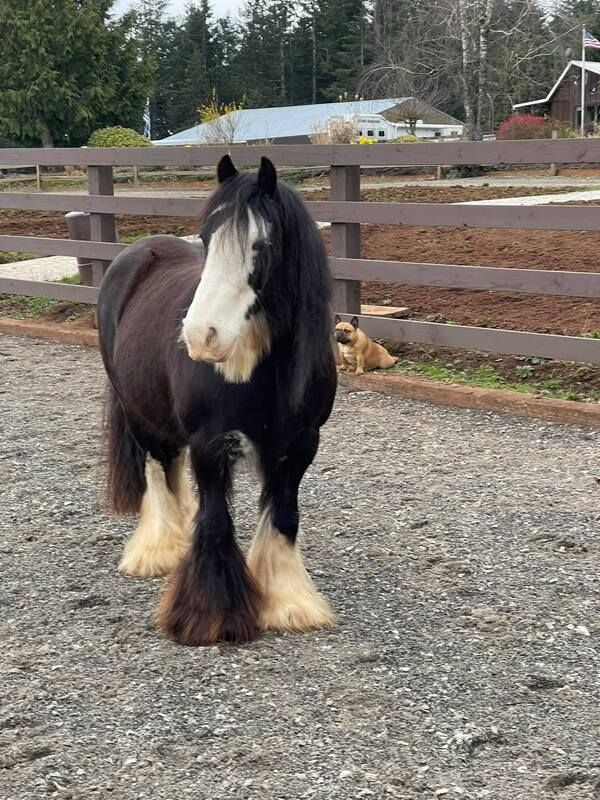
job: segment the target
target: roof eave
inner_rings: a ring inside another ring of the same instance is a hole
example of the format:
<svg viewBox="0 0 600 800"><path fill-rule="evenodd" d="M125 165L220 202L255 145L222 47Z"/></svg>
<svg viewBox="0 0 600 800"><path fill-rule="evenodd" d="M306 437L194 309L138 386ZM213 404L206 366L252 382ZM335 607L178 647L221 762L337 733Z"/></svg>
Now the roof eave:
<svg viewBox="0 0 600 800"><path fill-rule="evenodd" d="M581 70L581 62L577 62L573 60L566 65L558 79L553 86L546 97L543 99L535 101L530 101L525 103L513 104L512 109L536 104L548 103L566 75L571 67L574 66Z"/></svg>

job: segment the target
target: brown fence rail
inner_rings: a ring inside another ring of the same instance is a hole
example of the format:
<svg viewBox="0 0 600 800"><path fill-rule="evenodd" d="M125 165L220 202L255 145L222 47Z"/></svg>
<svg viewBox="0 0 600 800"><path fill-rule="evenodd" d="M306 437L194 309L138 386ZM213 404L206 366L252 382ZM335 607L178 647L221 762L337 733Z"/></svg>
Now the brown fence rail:
<svg viewBox="0 0 600 800"><path fill-rule="evenodd" d="M462 204L368 203L360 202L360 167L397 166L600 163L600 140L579 140L359 146L351 145L319 145L174 147L94 149L0 149L0 163L9 166L87 166L88 195L0 193L0 208L63 212L78 211L90 213L90 240L72 240L0 235L0 251L26 252L42 255L65 255L89 260L94 268L94 286L77 286L59 283L0 278L0 292L96 303L100 278L110 262L125 246L116 242L115 214L196 217L204 206L205 200L167 197L114 197L113 166L166 166L197 167L214 166L225 153L230 153L239 166L253 166L266 154L279 166L323 166L329 169L332 200L307 203L315 220L331 223L331 265L334 281L334 306L339 313L360 314L360 281L379 281L414 285L592 298L600 297L600 273L589 273L365 260L360 258L360 224L389 224L483 228L600 231L600 206L493 206ZM390 340L403 340L435 345L600 364L600 341L579 337L542 334L362 316L360 325L371 335Z"/></svg>

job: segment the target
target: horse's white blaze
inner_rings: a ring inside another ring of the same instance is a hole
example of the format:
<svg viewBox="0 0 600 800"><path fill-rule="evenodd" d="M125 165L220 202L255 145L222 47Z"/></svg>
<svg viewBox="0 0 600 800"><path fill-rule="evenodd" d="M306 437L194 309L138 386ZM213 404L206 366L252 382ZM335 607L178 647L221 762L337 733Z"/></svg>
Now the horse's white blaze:
<svg viewBox="0 0 600 800"><path fill-rule="evenodd" d="M260 628L280 631L301 632L332 626L335 622L335 618L327 602L318 592L304 566L298 543L294 544L273 525L271 509L267 508L262 513L247 558L248 567L261 588L263 596L258 622Z"/></svg>
<svg viewBox="0 0 600 800"><path fill-rule="evenodd" d="M143 577L154 577L169 574L175 570L189 547L191 536L190 514L191 492L188 496L183 484L184 474L177 475L177 494L173 493L168 487L164 471L160 463L148 456L145 471L147 486L142 502L138 527L126 544L118 570L125 574ZM177 471L183 470L183 462L181 461L174 466Z"/></svg>
<svg viewBox="0 0 600 800"><path fill-rule="evenodd" d="M182 326L182 338L192 359L216 362L225 362L235 354L237 359L246 362L243 353L246 337L252 339L252 318L247 319L247 313L257 299L249 279L254 266L253 245L266 235L263 223L249 210L248 233L243 244L234 224L224 223L212 233L201 279Z"/></svg>

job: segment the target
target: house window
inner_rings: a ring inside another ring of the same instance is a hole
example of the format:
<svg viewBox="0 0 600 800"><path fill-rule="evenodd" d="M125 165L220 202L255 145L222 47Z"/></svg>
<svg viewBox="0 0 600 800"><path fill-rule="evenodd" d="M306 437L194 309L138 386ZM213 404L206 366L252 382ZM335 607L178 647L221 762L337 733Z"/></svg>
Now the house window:
<svg viewBox="0 0 600 800"><path fill-rule="evenodd" d="M379 130L378 134L380 138L385 137L385 131L381 130Z"/></svg>
<svg viewBox="0 0 600 800"><path fill-rule="evenodd" d="M367 130L367 136L369 137L373 137L374 135L374 130Z"/></svg>
<svg viewBox="0 0 600 800"><path fill-rule="evenodd" d="M359 136L363 137L361 136L363 136L363 131L361 130L358 131Z"/></svg>
<svg viewBox="0 0 600 800"><path fill-rule="evenodd" d="M434 135L436 138L440 138L441 136L441 131L436 131L435 130Z"/></svg>

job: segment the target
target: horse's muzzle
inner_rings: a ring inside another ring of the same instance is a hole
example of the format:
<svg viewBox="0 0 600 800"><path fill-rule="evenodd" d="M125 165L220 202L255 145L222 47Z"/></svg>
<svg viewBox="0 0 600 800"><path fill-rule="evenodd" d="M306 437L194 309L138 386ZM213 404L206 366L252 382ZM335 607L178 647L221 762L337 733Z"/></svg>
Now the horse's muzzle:
<svg viewBox="0 0 600 800"><path fill-rule="evenodd" d="M235 341L229 348L225 349L207 346L199 347L194 346L194 344L189 342L184 338L183 340L185 343L188 355L193 361L201 361L211 363L221 363L228 360L231 356L235 348Z"/></svg>

